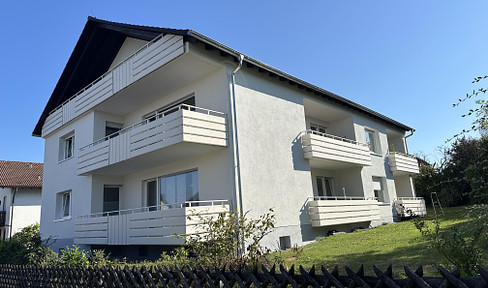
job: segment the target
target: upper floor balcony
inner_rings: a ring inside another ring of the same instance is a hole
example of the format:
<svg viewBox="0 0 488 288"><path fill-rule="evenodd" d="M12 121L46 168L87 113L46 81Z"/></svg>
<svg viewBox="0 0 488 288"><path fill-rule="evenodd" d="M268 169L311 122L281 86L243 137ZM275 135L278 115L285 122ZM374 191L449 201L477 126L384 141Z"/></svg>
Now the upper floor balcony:
<svg viewBox="0 0 488 288"><path fill-rule="evenodd" d="M77 161L77 175L85 175L91 173L121 175L162 165L173 161L204 154L219 148L227 146L227 119L226 114L219 112L184 104L177 106L164 111L150 118L118 131L80 149Z"/></svg>
<svg viewBox="0 0 488 288"><path fill-rule="evenodd" d="M173 235L193 234L201 232L201 224L206 217L214 217L221 213L229 211L229 201L225 200L209 200L205 201L191 201L166 205L162 205L125 210L97 213L76 218L74 224L74 244L101 245L182 245L184 240Z"/></svg>
<svg viewBox="0 0 488 288"><path fill-rule="evenodd" d="M417 174L419 173L419 169L418 160L413 156L397 152L390 152L388 155L388 161L390 170L394 175Z"/></svg>
<svg viewBox="0 0 488 288"><path fill-rule="evenodd" d="M371 165L371 159L369 147L365 144L356 141L317 131L308 130L301 133L301 139L305 159L310 159L310 166L318 168L335 168L351 166L366 166Z"/></svg>
<svg viewBox="0 0 488 288"><path fill-rule="evenodd" d="M310 218L311 216L312 227L319 227L366 222L369 222L380 219L379 208L378 201L374 198L355 197L343 196L316 196L309 199L308 203Z"/></svg>
<svg viewBox="0 0 488 288"><path fill-rule="evenodd" d="M95 110L123 116L152 103L160 98L186 86L222 68L220 64L211 62L190 50L190 46L185 44L182 36L166 34L158 36L120 63L113 67L52 111L46 119L42 128L42 137L46 137L61 127L90 111Z"/></svg>

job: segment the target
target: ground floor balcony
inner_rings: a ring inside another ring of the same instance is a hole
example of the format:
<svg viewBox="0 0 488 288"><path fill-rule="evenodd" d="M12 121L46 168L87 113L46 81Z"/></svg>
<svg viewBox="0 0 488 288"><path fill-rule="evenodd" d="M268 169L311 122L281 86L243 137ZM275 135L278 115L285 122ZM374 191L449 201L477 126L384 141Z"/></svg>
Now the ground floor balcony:
<svg viewBox="0 0 488 288"><path fill-rule="evenodd" d="M150 118L123 129L80 149L77 164L77 175L102 174L121 175L147 169L179 160L204 154L228 145L227 128L227 119L226 114L219 112L183 104L160 113Z"/></svg>
<svg viewBox="0 0 488 288"><path fill-rule="evenodd" d="M427 213L426 208L425 201L423 197L400 197L394 201L395 205L396 211L399 217L425 216Z"/></svg>
<svg viewBox="0 0 488 288"><path fill-rule="evenodd" d="M225 200L209 200L207 201L191 201L173 204L139 208L135 209L114 211L83 216L75 219L75 227L74 244L99 245L182 245L184 240L173 235L194 234L201 231L201 223L205 217L209 217L216 216L220 213L229 211L229 201Z"/></svg>
<svg viewBox="0 0 488 288"><path fill-rule="evenodd" d="M378 201L374 198L369 199L362 197L334 196L321 196L310 198L308 202L310 217L311 217L312 227L319 227L339 225L365 222L369 222L380 219L380 215Z"/></svg>
<svg viewBox="0 0 488 288"><path fill-rule="evenodd" d="M418 161L414 156L409 155L396 152L388 154L388 161L390 170L394 175L415 174L419 174L419 168Z"/></svg>
<svg viewBox="0 0 488 288"><path fill-rule="evenodd" d="M365 144L352 140L325 133L309 130L302 132L301 138L302 146L305 158L310 160L311 167L324 169L331 168L338 168L354 166L366 166L371 165L371 159L369 147Z"/></svg>

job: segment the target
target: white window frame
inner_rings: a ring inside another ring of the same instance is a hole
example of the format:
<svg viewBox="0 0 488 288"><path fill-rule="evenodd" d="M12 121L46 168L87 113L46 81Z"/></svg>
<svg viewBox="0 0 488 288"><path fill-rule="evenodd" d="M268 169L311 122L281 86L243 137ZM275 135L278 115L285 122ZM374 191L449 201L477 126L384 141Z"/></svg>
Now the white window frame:
<svg viewBox="0 0 488 288"><path fill-rule="evenodd" d="M388 204L389 202L389 196L386 187L385 182L386 182L384 177L379 177L373 176L372 178L373 190L374 196L377 197L378 202L381 203ZM380 185L379 189L375 188L375 183L379 183Z"/></svg>
<svg viewBox="0 0 488 288"><path fill-rule="evenodd" d="M172 208L166 204L176 204L174 203L162 203L161 194L161 178L169 177L194 172L196 172L198 178L198 169L189 169L191 170L187 170L162 176L157 177L144 180L143 183L143 202L142 200L143 207L148 207L147 198L148 197L147 184L149 182L155 181L156 183L157 194L156 195L156 202L158 206L157 210L158 209L162 209L159 207ZM198 200L195 201L200 201L200 192L198 188ZM196 185L199 186L199 177L198 179Z"/></svg>
<svg viewBox="0 0 488 288"><path fill-rule="evenodd" d="M55 221L61 221L70 220L72 215L72 192L73 191L69 190L68 191L64 191L56 194ZM68 213L66 215L66 209Z"/></svg>
<svg viewBox="0 0 488 288"><path fill-rule="evenodd" d="M310 130L314 131L315 132L323 133L327 133L327 128L326 126L311 122L310 123Z"/></svg>
<svg viewBox="0 0 488 288"><path fill-rule="evenodd" d="M334 195L334 182L332 177L320 176L315 176L315 182L314 184L316 189L316 193L315 193L317 197L329 197ZM318 182L320 178L321 183L322 183L325 195L320 195L319 196L319 191ZM326 195L327 194L327 190L325 186L326 185L326 181L330 182L329 183L330 191L331 195Z"/></svg>
<svg viewBox="0 0 488 288"><path fill-rule="evenodd" d="M378 135L377 131L374 130L369 128L365 128L365 139L371 153L378 154L379 154L378 138L377 134Z"/></svg>
<svg viewBox="0 0 488 288"><path fill-rule="evenodd" d="M74 157L75 147L75 136L74 131L73 131L69 133L61 137L60 136L59 145L59 157L58 162L60 162L71 159Z"/></svg>

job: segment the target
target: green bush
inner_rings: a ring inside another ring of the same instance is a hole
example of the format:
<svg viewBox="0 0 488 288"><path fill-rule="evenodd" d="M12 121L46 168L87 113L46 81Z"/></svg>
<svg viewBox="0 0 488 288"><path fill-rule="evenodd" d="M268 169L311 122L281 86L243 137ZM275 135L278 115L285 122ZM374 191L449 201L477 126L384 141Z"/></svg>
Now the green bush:
<svg viewBox="0 0 488 288"><path fill-rule="evenodd" d="M234 212L229 212L221 213L215 217L196 215L188 217L198 219L200 223L195 229L201 233L185 235L176 235L185 239L186 248L170 257L184 258L182 253L186 253L191 256L189 261L193 261L196 264L206 266L245 263L256 265L266 251L262 251L259 244L260 240L274 229L275 217L272 209L267 213L262 215L257 219L252 219L246 218L246 215L239 215ZM164 254L162 258L168 258L167 254Z"/></svg>
<svg viewBox="0 0 488 288"><path fill-rule="evenodd" d="M414 219L414 224L421 233L424 238L429 242L431 248L435 249L445 257L450 263L459 267L462 273L468 276L477 275L477 264L486 267L488 254L488 205L475 205L468 208L465 216L469 221L458 226L454 226L444 231L440 228L438 218L434 219L432 223L428 223L424 220L417 218Z"/></svg>

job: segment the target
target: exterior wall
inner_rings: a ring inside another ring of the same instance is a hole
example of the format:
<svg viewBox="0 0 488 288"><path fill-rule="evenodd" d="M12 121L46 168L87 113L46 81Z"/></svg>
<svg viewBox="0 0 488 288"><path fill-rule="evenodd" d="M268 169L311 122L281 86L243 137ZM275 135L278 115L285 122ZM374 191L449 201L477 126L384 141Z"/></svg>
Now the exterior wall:
<svg viewBox="0 0 488 288"><path fill-rule="evenodd" d="M395 181L396 193L397 198L400 197L415 197L415 193L412 176L408 175L403 175L401 176L396 176L394 177Z"/></svg>
<svg viewBox="0 0 488 288"><path fill-rule="evenodd" d="M357 141L366 143L365 127L376 132L377 149L377 153L371 153L372 159L372 166L364 167L361 174L366 198L367 197L374 197L374 192L373 188L372 177L378 177L383 179L384 188L388 198L388 202L380 203L380 222L373 222L372 225L374 226L386 223L392 223L394 220L393 200L397 198L396 193L394 178L389 168L387 156L388 150L388 143L385 125L369 118L364 117L360 115L354 115L354 123L356 138Z"/></svg>
<svg viewBox="0 0 488 288"><path fill-rule="evenodd" d="M111 66L110 66L109 70L111 69L125 60L137 51L142 47L148 43L148 41L145 41L129 37L126 37L126 38L122 46L114 59Z"/></svg>
<svg viewBox="0 0 488 288"><path fill-rule="evenodd" d="M43 173L42 209L41 214L41 234L44 239L48 237L56 237L57 239L51 248L55 251L68 245L72 245L73 235L73 223L72 219L80 215L89 214L91 207L91 197L90 188L92 184L91 176L76 176L76 159L80 148L93 142L94 113L91 112L71 122L67 125L50 134L45 140L44 168ZM56 204L56 193L71 190L71 219L59 220L55 220ZM59 139L71 131L75 131L74 152L74 157L62 161L58 161L59 150L60 143Z"/></svg>
<svg viewBox="0 0 488 288"><path fill-rule="evenodd" d="M4 234L6 239L10 237L10 236L21 231L25 227L40 222L41 202L41 188L22 188L0 188L0 201L3 201L0 205L0 211L7 211L6 212L6 216L5 227L0 228ZM14 189L18 189L15 195L14 205L12 207L12 200ZM4 204L3 202L6 195L5 210L3 210Z"/></svg>
<svg viewBox="0 0 488 288"><path fill-rule="evenodd" d="M14 204L13 209L13 219L9 219L13 221L12 230L12 235L21 231L23 228L32 224L39 223L40 219L41 207L41 188L19 188L15 196Z"/></svg>
<svg viewBox="0 0 488 288"><path fill-rule="evenodd" d="M313 196L309 162L304 159L299 136L300 132L306 129L306 123L303 102L303 96L296 90L290 88L286 85L280 85L278 81L271 81L267 78L243 67L236 75L236 109L241 178L242 210L248 212L248 217L253 218L267 212L269 208L274 208L277 221L275 231L263 240L263 245L270 248L276 248L279 236L290 236L292 246L296 244L301 245L306 236L301 235L302 225L311 225L305 205L308 197Z"/></svg>

